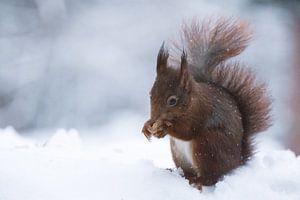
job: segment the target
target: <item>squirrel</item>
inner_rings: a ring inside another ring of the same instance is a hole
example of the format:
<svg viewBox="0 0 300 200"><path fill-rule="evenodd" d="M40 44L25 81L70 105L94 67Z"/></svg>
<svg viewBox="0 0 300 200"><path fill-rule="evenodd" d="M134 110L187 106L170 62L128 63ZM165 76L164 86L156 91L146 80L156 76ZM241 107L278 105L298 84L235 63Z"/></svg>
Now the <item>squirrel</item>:
<svg viewBox="0 0 300 200"><path fill-rule="evenodd" d="M175 64L168 64L169 51L163 43L158 53L156 69L157 76L150 93L151 108L150 119L146 121L142 131L149 141L152 136L160 139L169 134L172 157L177 168L181 168L184 176L190 184L202 191L202 186L214 185L227 173L238 167L246 164L253 154L253 135L266 130L271 124L271 101L264 83L257 82L255 75L250 69L237 62L230 62L229 59L240 54L247 46L252 37L252 33L249 29L248 23L232 18L220 18L215 20L201 21L195 19L190 23L185 23L182 27L182 41L186 49L182 50L181 59L175 59ZM179 44L175 42L172 46L178 48Z"/></svg>

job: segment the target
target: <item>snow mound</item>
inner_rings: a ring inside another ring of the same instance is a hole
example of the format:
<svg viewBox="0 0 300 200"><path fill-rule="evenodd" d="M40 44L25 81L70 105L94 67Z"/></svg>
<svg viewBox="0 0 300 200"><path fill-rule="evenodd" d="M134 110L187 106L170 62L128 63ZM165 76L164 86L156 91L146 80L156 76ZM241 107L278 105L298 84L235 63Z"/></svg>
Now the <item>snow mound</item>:
<svg viewBox="0 0 300 200"><path fill-rule="evenodd" d="M26 148L30 148L34 147L34 144L28 139L23 138L17 133L13 127L8 127L5 129L0 131L0 149L11 149Z"/></svg>
<svg viewBox="0 0 300 200"><path fill-rule="evenodd" d="M52 136L50 140L48 140L45 144L45 146L49 147L60 148L71 148L69 149L76 148L81 148L81 139L80 139L78 131L74 129L67 131L63 129L60 129Z"/></svg>
<svg viewBox="0 0 300 200"><path fill-rule="evenodd" d="M300 157L296 157L290 150L264 150L258 153L248 165L240 168L229 174L213 187L205 187L202 193L190 186L186 180L180 176L178 171L170 172L164 168L173 168L167 139L154 141L150 144L144 137L119 141L99 138L92 139L93 145L79 137L79 133L75 130L66 131L62 130L57 131L44 145L39 145L41 141L23 138L11 128L0 130L0 200L83 200L106 200L169 200L230 199L270 199L275 200L279 199L300 200Z"/></svg>

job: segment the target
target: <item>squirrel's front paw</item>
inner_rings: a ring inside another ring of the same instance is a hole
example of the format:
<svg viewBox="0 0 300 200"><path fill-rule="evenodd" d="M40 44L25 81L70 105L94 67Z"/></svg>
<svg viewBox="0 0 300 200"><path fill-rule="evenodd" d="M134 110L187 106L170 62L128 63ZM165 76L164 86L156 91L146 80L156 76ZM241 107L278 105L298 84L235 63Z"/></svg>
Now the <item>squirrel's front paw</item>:
<svg viewBox="0 0 300 200"><path fill-rule="evenodd" d="M156 137L157 138L162 138L167 135L168 131L167 131L172 125L171 123L167 121L163 121L159 120L153 123L151 120L150 120L145 123L145 124L142 131L149 141L152 135Z"/></svg>
<svg viewBox="0 0 300 200"><path fill-rule="evenodd" d="M168 133L168 129L173 125L168 121L159 121L155 122L152 126L152 129L153 133L152 131L153 136L158 137L156 138L161 138L165 137Z"/></svg>
<svg viewBox="0 0 300 200"><path fill-rule="evenodd" d="M154 136L157 138L162 138L166 136L167 134L167 132L162 129L158 130L157 132L153 133L153 137Z"/></svg>
<svg viewBox="0 0 300 200"><path fill-rule="evenodd" d="M152 124L151 120L150 120L146 122L143 127L142 131L146 138L150 141L151 139L152 134L149 130L152 125Z"/></svg>

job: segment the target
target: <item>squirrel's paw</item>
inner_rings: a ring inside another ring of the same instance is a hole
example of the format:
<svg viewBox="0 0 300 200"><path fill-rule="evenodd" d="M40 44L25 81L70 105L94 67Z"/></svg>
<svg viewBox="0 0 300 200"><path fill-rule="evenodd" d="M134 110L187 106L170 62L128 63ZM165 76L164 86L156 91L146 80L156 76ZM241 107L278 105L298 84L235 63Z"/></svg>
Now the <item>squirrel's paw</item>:
<svg viewBox="0 0 300 200"><path fill-rule="evenodd" d="M162 138L166 136L167 134L167 130L173 125L170 122L166 121L160 121L160 120L153 123L151 120L150 120L145 123L145 124L142 131L149 141L152 135L156 137L157 138Z"/></svg>
<svg viewBox="0 0 300 200"><path fill-rule="evenodd" d="M168 129L173 125L168 121L157 121L159 122L155 122L152 126L152 130L155 131L151 134L154 134L152 135L158 138L162 138L166 136L168 133Z"/></svg>
<svg viewBox="0 0 300 200"><path fill-rule="evenodd" d="M167 132L162 129L158 130L157 132L153 133L153 137L154 136L157 138L162 138L166 136L167 134Z"/></svg>
<svg viewBox="0 0 300 200"><path fill-rule="evenodd" d="M146 138L150 141L151 139L152 134L149 130L149 129L151 126L152 122L150 120L145 123L143 128L142 131Z"/></svg>
<svg viewBox="0 0 300 200"><path fill-rule="evenodd" d="M203 186L202 182L195 180L189 180L189 184L196 188L197 189L201 192L202 192L202 188Z"/></svg>
<svg viewBox="0 0 300 200"><path fill-rule="evenodd" d="M193 186L199 190L201 193L202 191L203 184L200 182L196 182L192 184L194 185Z"/></svg>

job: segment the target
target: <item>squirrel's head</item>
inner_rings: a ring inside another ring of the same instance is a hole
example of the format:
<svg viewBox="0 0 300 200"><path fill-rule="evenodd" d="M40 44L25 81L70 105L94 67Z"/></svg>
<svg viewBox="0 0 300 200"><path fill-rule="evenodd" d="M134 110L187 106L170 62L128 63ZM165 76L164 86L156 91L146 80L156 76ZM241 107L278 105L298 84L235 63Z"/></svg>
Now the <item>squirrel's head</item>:
<svg viewBox="0 0 300 200"><path fill-rule="evenodd" d="M168 65L168 59L169 55L168 50L166 50L163 43L161 47L157 57L157 64L156 68L157 74L156 79L150 93L151 103L151 119L153 122L166 120L169 121L173 121L179 118L184 115L189 106L189 103L191 99L192 88L192 79L189 72L187 60L187 55L185 51L182 52L181 61L180 67L176 69Z"/></svg>

